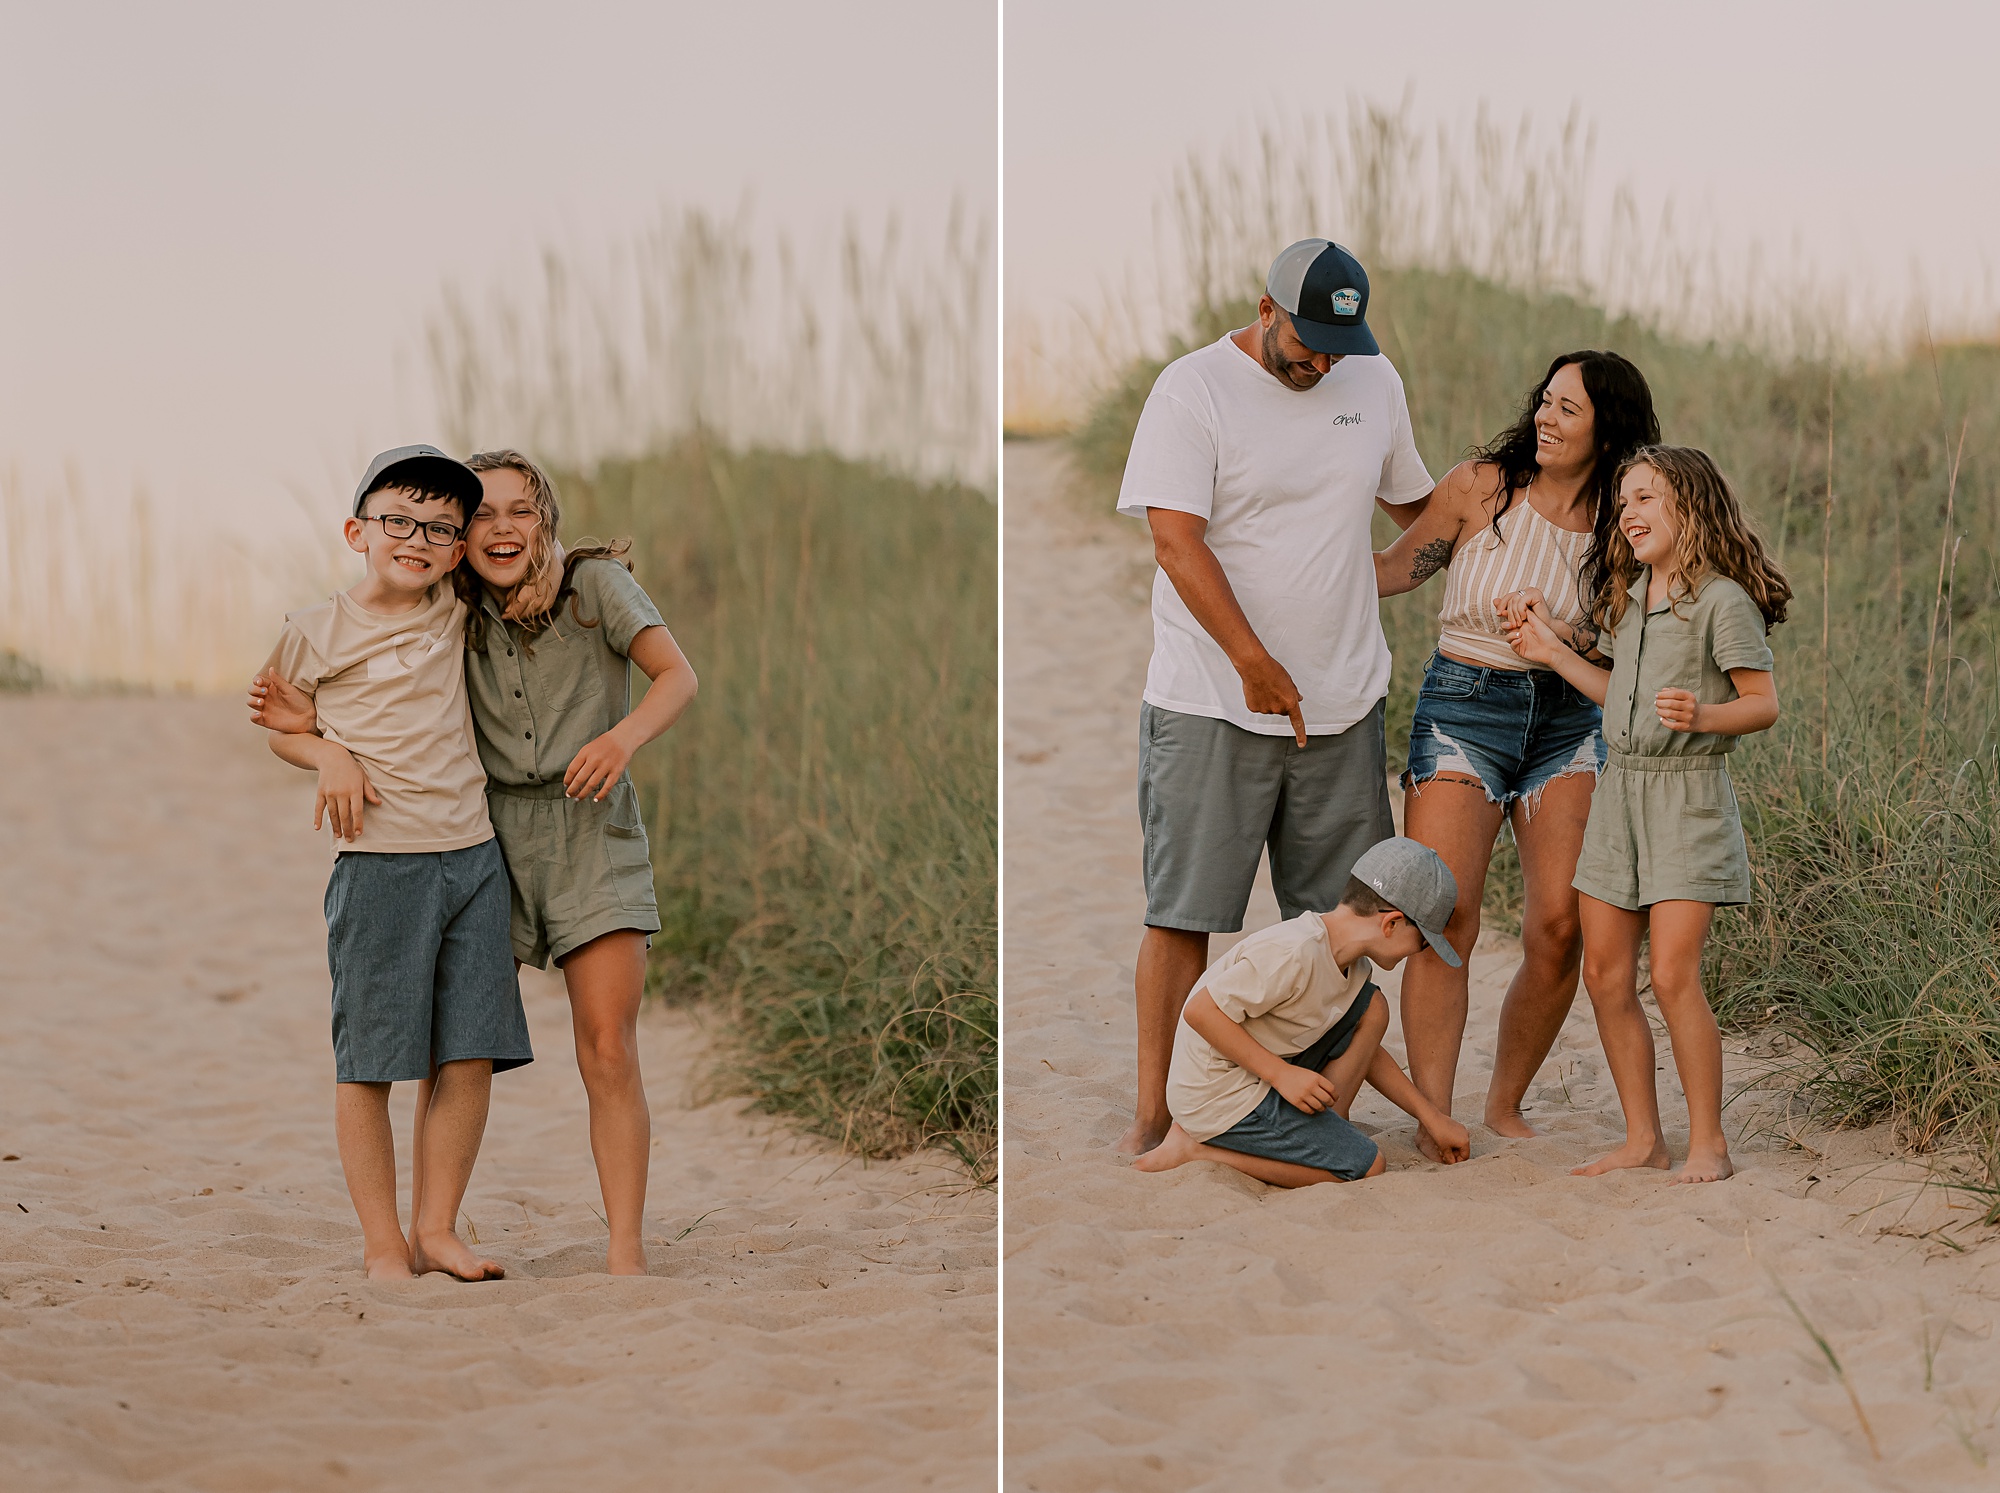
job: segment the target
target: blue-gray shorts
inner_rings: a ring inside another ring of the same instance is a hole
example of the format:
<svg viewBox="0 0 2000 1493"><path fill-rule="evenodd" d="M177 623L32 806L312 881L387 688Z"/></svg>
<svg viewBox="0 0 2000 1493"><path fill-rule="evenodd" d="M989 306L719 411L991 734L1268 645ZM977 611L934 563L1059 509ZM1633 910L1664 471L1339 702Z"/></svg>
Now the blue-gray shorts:
<svg viewBox="0 0 2000 1493"><path fill-rule="evenodd" d="M439 1063L490 1059L496 1072L529 1063L533 1054L509 944L509 889L505 864L496 840L471 847L436 853L342 852L336 859L325 894L329 965L332 976L332 1030L338 1082L395 1082L428 1078Z"/></svg>
<svg viewBox="0 0 2000 1493"><path fill-rule="evenodd" d="M1234 932L1242 926L1261 854L1268 846L1274 890L1284 918L1329 910L1340 901L1356 859L1394 832L1387 785L1382 701L1343 733L1311 736L1301 749L1291 735L1262 735L1222 720L1142 705L1137 798L1143 827L1147 926L1203 932Z"/></svg>
<svg viewBox="0 0 2000 1493"><path fill-rule="evenodd" d="M1274 1087L1248 1116L1206 1143L1243 1154L1325 1170L1345 1182L1364 1178L1379 1154L1376 1144L1346 1119L1330 1108L1311 1115L1293 1107ZM1325 1033L1303 1051L1285 1058L1288 1063L1318 1071L1348 1050L1361 1019L1380 992L1370 983Z"/></svg>
<svg viewBox="0 0 2000 1493"><path fill-rule="evenodd" d="M1465 664L1434 653L1428 662L1413 714L1405 783L1421 786L1441 772L1468 774L1480 780L1489 801L1504 806L1521 799L1531 810L1545 785L1558 777L1580 773L1600 774L1607 758L1599 708L1551 669L1511 670Z"/></svg>

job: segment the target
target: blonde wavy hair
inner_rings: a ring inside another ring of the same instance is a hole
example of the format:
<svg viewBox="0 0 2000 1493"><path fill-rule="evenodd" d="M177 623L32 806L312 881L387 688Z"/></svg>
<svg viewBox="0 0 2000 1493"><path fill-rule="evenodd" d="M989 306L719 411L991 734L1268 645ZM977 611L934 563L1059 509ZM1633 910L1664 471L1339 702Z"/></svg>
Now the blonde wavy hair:
<svg viewBox="0 0 2000 1493"><path fill-rule="evenodd" d="M1762 612L1767 632L1784 620L1793 591L1744 512L1725 477L1706 453L1694 448L1656 444L1639 447L1620 463L1615 479L1620 489L1627 473L1643 465L1664 479L1677 532L1675 542L1676 576L1668 598L1676 610L1711 576L1721 576L1739 584ZM1605 633L1616 629L1628 606L1630 589L1643 570L1620 526L1614 525L1605 550L1606 583L1599 596L1597 624Z"/></svg>
<svg viewBox="0 0 2000 1493"><path fill-rule="evenodd" d="M506 469L519 474L537 511L538 521L528 540L529 566L519 592L537 601L532 610L512 615L530 639L553 622L565 599L572 600L572 613L581 625L594 628L602 619L585 619L574 602L574 574L577 566L589 559L610 558L631 567L624 557L631 546L628 539L562 551L557 539L562 510L555 483L537 463L513 448L500 448L471 455L464 464L475 472ZM468 605L466 645L475 652L484 648L486 617L480 606L478 590L483 583L469 565L461 565L452 572L455 588ZM532 643L523 642L532 656Z"/></svg>

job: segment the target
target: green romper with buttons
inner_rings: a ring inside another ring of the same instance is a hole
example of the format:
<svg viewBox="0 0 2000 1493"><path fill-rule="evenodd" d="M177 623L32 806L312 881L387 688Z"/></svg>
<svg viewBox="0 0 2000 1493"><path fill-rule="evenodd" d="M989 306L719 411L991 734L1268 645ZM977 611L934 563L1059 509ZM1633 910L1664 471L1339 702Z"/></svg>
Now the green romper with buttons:
<svg viewBox="0 0 2000 1493"><path fill-rule="evenodd" d="M1695 596L1648 607L1649 569L1631 587L1632 601L1614 632L1598 645L1613 661L1601 726L1609 749L1606 769L1596 785L1573 886L1613 906L1636 911L1663 900L1689 900L1721 905L1746 904L1752 892L1747 850L1725 758L1739 738L1711 733L1672 731L1660 722L1654 702L1662 688L1685 689L1706 705L1739 698L1728 671L1740 668L1768 671L1774 666L1762 613L1741 586L1721 576L1708 577Z"/></svg>
<svg viewBox="0 0 2000 1493"><path fill-rule="evenodd" d="M622 774L601 802L568 799L563 775L580 749L622 720L629 710L629 646L641 629L664 624L650 599L623 565L607 558L578 563L572 577L574 589L548 625L534 635L501 617L501 605L489 590L482 595L487 624L483 650L466 652L465 674L480 755L487 774L489 813L511 876L513 953L524 963L543 969L600 935L625 928L654 933L660 929L647 839L630 773Z"/></svg>

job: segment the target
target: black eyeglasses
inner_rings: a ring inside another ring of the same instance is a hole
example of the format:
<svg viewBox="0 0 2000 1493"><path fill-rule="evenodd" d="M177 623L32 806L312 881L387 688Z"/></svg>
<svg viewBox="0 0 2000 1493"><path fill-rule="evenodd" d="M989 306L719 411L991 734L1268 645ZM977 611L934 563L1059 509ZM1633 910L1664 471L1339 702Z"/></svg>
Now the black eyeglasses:
<svg viewBox="0 0 2000 1493"><path fill-rule="evenodd" d="M420 524L414 517L398 514L366 516L363 520L379 522L388 537L400 540L409 538L421 527L429 544L442 547L454 544L461 538L464 530L445 521L434 521Z"/></svg>

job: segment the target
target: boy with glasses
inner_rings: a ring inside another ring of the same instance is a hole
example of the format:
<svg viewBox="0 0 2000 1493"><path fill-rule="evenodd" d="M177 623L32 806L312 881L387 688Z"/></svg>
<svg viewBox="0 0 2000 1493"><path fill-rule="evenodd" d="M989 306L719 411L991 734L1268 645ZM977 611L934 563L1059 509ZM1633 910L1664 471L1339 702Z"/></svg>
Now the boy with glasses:
<svg viewBox="0 0 2000 1493"><path fill-rule="evenodd" d="M313 828L329 817L337 854L325 896L336 1065L336 1137L349 1191L364 1231L364 1261L370 1277L390 1278L441 1270L467 1280L498 1278L503 1270L469 1250L453 1229L485 1126L492 1074L532 1061L530 1043L510 949L508 876L486 811L486 781L475 743L462 664L465 609L446 579L464 554L463 527L482 498L478 475L431 446L410 446L375 457L358 489L344 538L367 562L362 582L313 608L290 614L267 668L314 699L321 735L270 733L270 747L281 759L320 774ZM389 1085L432 1077L436 1080L413 1160L412 1219L407 1239L399 1225Z"/></svg>

